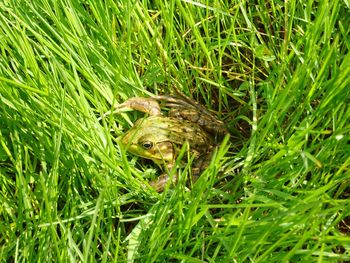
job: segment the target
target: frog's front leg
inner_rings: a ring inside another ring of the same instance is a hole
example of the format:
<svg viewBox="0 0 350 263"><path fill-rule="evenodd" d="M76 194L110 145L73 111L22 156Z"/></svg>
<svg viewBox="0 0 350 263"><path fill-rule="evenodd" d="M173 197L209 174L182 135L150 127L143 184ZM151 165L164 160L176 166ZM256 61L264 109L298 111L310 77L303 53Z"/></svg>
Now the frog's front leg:
<svg viewBox="0 0 350 263"><path fill-rule="evenodd" d="M134 97L133 97L120 104L116 107L116 112L126 110L135 110L147 113L152 116L162 116L160 106L158 102L152 98Z"/></svg>
<svg viewBox="0 0 350 263"><path fill-rule="evenodd" d="M161 175L155 180L154 180L149 183L151 187L155 189L158 192L163 192L166 186L170 181L171 179L171 184L172 186L176 184L178 180L177 172L177 170L173 176L168 175L170 174L174 164L170 163L166 165L167 167L167 171Z"/></svg>
<svg viewBox="0 0 350 263"><path fill-rule="evenodd" d="M151 187L155 189L157 192L161 192L164 191L165 187L169 182L172 179L171 185L175 185L177 181L177 175L172 176L172 178L167 174L162 174L162 175L157 178L157 179L152 181L149 183Z"/></svg>

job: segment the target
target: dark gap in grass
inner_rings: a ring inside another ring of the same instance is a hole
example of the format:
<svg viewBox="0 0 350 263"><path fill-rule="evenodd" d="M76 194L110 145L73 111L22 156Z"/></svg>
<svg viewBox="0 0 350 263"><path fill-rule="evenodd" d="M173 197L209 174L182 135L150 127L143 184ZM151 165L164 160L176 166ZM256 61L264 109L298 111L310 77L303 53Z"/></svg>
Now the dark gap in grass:
<svg viewBox="0 0 350 263"><path fill-rule="evenodd" d="M338 228L340 232L344 234L349 236L350 234L350 217L349 215L347 216L342 220L340 222L338 225ZM343 254L345 252L343 247L342 246L342 250Z"/></svg>

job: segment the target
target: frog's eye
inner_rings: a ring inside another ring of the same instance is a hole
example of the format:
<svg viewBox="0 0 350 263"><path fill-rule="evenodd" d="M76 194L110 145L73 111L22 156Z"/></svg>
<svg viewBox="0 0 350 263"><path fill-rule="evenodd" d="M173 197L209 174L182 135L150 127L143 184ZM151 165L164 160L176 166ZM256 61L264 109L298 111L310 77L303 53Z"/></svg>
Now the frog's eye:
<svg viewBox="0 0 350 263"><path fill-rule="evenodd" d="M144 141L146 142L142 142L142 144L141 144L144 149L147 150L151 149L153 147L153 143L150 141Z"/></svg>

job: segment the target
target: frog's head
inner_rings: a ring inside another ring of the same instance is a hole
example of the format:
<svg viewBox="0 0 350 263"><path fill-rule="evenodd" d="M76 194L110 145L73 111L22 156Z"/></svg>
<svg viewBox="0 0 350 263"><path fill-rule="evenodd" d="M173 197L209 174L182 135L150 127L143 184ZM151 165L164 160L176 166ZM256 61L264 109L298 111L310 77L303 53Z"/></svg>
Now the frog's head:
<svg viewBox="0 0 350 263"><path fill-rule="evenodd" d="M147 118L138 120L135 124L134 127L129 130L126 134L121 137L121 142L126 148L126 150L133 154L144 158L153 160L156 163L160 165L165 163L169 163L173 162L174 158L174 150L173 143L169 137L168 132L162 125L158 125L155 120Z"/></svg>

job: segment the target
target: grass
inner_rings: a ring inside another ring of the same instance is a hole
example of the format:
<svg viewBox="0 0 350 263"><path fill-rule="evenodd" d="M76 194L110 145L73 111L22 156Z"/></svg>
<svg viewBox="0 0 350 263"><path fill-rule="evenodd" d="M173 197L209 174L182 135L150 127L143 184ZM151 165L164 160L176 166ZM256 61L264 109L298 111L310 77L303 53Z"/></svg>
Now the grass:
<svg viewBox="0 0 350 263"><path fill-rule="evenodd" d="M0 204L0 257L3 262L198 262L345 262L350 260L350 208L348 199L350 192L350 110L349 106L350 66L350 5L348 1L258 1L254 3L235 1L99 1L4 1L0 4ZM115 138L124 133L140 114L112 115L100 122L98 118L129 97L169 93L174 85L216 113L227 125L232 135L230 140L223 143L211 163L190 191L185 188L185 178L189 175L190 165L180 170L180 184L159 194L141 185L161 172L156 167L126 153Z"/></svg>

